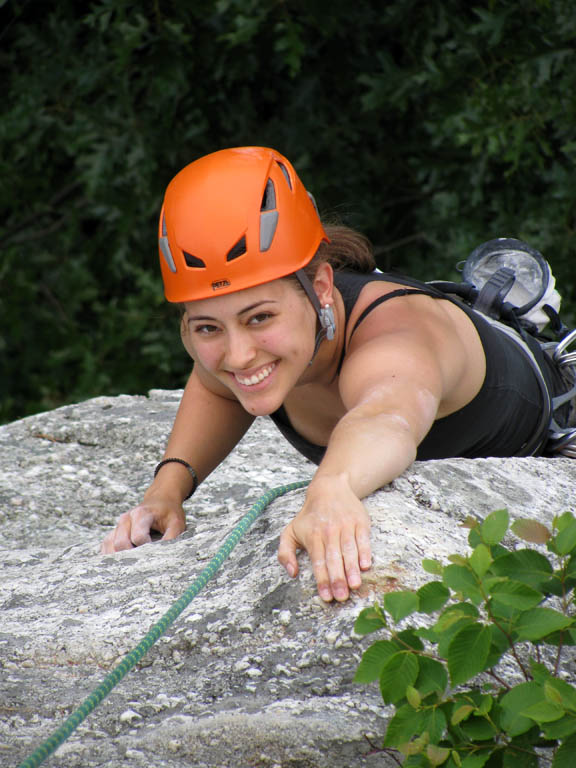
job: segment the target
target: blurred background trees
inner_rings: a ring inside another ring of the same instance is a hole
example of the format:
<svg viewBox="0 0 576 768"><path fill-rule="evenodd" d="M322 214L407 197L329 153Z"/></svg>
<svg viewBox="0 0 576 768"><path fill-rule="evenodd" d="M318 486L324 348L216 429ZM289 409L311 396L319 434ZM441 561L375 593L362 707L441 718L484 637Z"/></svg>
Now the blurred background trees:
<svg viewBox="0 0 576 768"><path fill-rule="evenodd" d="M157 217L165 185L181 167L211 150L246 144L275 146L293 162L323 212L365 232L374 243L380 265L425 279L456 277L455 267L478 244L495 236L520 236L542 251L553 267L572 322L576 299L575 259L576 193L576 16L572 0L480 0L472 5L451 0L390 0L386 2L331 0L100 0L93 2L0 0L0 75L2 86L0 133L0 422L100 394L143 393L153 387L182 387L191 364L179 342L177 311L164 302L157 261Z"/></svg>

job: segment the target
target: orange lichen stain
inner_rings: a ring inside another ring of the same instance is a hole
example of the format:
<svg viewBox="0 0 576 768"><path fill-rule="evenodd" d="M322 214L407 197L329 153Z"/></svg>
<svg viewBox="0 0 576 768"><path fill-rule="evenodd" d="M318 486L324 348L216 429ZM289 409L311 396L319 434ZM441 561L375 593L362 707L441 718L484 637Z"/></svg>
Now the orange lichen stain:
<svg viewBox="0 0 576 768"><path fill-rule="evenodd" d="M374 567L362 575L362 585L355 592L361 597L368 597L376 593L386 593L408 588L402 583L407 571L393 563L392 563L385 567Z"/></svg>

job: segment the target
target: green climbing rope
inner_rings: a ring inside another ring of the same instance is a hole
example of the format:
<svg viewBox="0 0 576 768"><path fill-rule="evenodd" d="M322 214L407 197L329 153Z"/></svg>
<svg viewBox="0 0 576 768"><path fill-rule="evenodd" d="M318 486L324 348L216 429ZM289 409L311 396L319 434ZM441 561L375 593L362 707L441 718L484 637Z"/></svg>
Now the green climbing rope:
<svg viewBox="0 0 576 768"><path fill-rule="evenodd" d="M299 481L271 489L260 497L233 530L207 566L181 596L148 632L133 650L128 653L122 660L59 728L20 764L19 768L36 768L60 746L101 702L106 698L113 689L143 657L219 570L238 542L268 505L277 498L289 492L307 486L309 481Z"/></svg>

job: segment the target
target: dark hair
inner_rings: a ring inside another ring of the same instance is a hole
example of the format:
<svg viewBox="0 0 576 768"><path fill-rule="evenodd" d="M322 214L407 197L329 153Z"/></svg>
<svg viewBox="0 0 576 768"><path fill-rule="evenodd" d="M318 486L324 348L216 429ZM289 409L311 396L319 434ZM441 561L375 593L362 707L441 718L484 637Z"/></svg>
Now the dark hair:
<svg viewBox="0 0 576 768"><path fill-rule="evenodd" d="M320 264L326 262L330 264L335 271L350 271L367 274L373 272L377 265L376 264L371 243L364 235L348 227L340 225L326 225L325 230L330 242L322 242L313 258L303 270L312 281Z"/></svg>

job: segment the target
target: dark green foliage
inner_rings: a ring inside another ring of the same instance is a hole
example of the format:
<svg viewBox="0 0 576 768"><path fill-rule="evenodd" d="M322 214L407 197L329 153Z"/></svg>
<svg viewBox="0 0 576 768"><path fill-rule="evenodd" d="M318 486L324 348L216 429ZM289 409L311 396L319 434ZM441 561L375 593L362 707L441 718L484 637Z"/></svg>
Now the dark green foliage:
<svg viewBox="0 0 576 768"><path fill-rule="evenodd" d="M571 574L576 553L576 541L572 538L576 520L571 512L554 519L552 530L532 520L518 520L511 526L516 534L546 546L550 557L530 549L509 550L500 544L507 531L509 520L506 510L498 510L481 523L469 520L471 555L453 555L449 566L425 560L427 570L443 577L443 583L433 580L415 592L403 591L384 595L384 610L378 604L361 612L354 627L358 635L385 630L387 637L372 644L363 655L355 676L356 683L378 682L384 702L396 707L384 735L383 748L397 750L405 758L401 765L428 768L442 764L448 768L503 768L516 766L566 768L573 764L576 745L576 689L567 679L572 663L563 656L563 647L575 644L574 586ZM396 624L410 615L430 613L430 595L438 595L436 622L428 628L396 630ZM511 662L517 671L511 674Z"/></svg>
<svg viewBox="0 0 576 768"><path fill-rule="evenodd" d="M477 244L498 235L520 236L542 250L553 266L568 305L574 307L576 109L575 20L572 0L493 0L471 5L445 0L368 3L255 0L143 0L102 0L87 3L3 1L0 47L3 111L0 127L0 248L0 420L96 394L182 386L190 364L178 341L178 317L164 304L157 267L156 220L165 184L184 165L202 154L226 146L248 144L274 145L292 160L325 211L366 232L375 242L380 265L427 279L454 277L454 266Z"/></svg>

